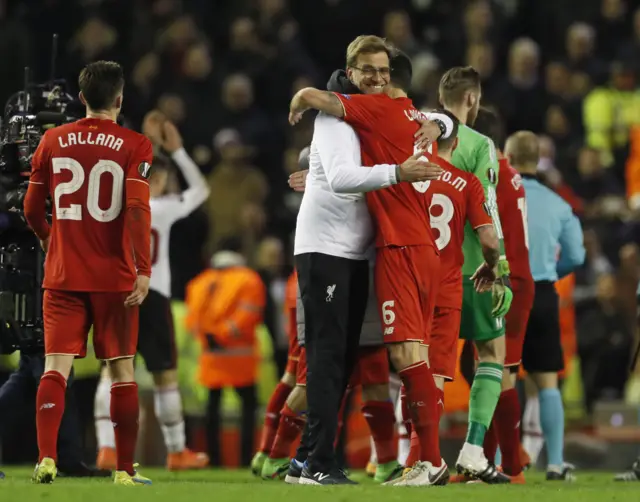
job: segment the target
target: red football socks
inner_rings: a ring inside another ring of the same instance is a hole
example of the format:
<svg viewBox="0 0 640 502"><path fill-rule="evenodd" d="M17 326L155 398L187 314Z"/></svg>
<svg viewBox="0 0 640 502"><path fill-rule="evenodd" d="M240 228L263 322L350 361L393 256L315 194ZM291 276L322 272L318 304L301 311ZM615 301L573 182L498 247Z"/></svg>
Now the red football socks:
<svg viewBox="0 0 640 502"><path fill-rule="evenodd" d="M405 467L412 467L416 462L420 460L421 452L419 439L417 434L415 430L412 430L410 437L410 448L408 456L405 462Z"/></svg>
<svg viewBox="0 0 640 502"><path fill-rule="evenodd" d="M384 464L396 460L398 454L397 449L398 445L395 436L395 416L393 403L389 401L367 401L362 406L362 412L368 424L375 446L378 464Z"/></svg>
<svg viewBox="0 0 640 502"><path fill-rule="evenodd" d="M483 448L485 456L490 463L495 463L495 458L497 450L498 444L498 436L496 432L495 413L489 428L486 432L484 437Z"/></svg>
<svg viewBox="0 0 640 502"><path fill-rule="evenodd" d="M119 471L126 471L130 476L135 474L133 465L138 431L139 401L138 400L138 385L134 382L125 382L123 383L114 383L111 387L111 397L110 416L114 427L116 451L116 469Z"/></svg>
<svg viewBox="0 0 640 502"><path fill-rule="evenodd" d="M399 372L400 376L405 387L412 419L413 429L417 435L420 446L420 460L427 461L438 467L442 461L439 447L438 400L438 390L433 379L432 373L426 362L420 362Z"/></svg>
<svg viewBox="0 0 640 502"><path fill-rule="evenodd" d="M39 463L44 458L51 458L57 462L57 441L59 429L65 406L66 380L58 371L47 371L41 378L37 392L36 403L36 414L37 440L39 451Z"/></svg>
<svg viewBox="0 0 640 502"><path fill-rule="evenodd" d="M517 390L513 388L502 392L499 399L495 412L493 421L500 446L502 457L502 466L506 474L512 476L518 475L522 470L522 465L520 455L520 405Z"/></svg>
<svg viewBox="0 0 640 502"><path fill-rule="evenodd" d="M436 387L437 391L437 395L438 421L438 426L440 423L441 419L444 414L445 409L444 404L444 391Z"/></svg>
<svg viewBox="0 0 640 502"><path fill-rule="evenodd" d="M269 454L276 435L280 417L280 412L293 388L282 382L279 382L273 392L267 405L259 451L264 453Z"/></svg>
<svg viewBox="0 0 640 502"><path fill-rule="evenodd" d="M401 404L402 418L406 431L408 437L411 437L412 432L412 428L411 417L409 409L408 400L406 394L406 390L403 384L401 388L401 395L400 393Z"/></svg>
<svg viewBox="0 0 640 502"><path fill-rule="evenodd" d="M275 438L273 442L269 456L272 459L277 459L286 458L290 456L292 444L301 433L306 422L305 418L292 411L286 403L280 413L280 419Z"/></svg>

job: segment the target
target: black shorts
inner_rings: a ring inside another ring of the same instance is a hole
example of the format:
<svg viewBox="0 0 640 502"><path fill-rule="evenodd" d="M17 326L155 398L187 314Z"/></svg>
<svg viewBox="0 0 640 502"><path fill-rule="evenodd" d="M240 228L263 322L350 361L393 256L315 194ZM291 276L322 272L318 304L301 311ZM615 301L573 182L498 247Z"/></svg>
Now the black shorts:
<svg viewBox="0 0 640 502"><path fill-rule="evenodd" d="M564 369L564 363L559 320L559 298L553 282L547 281L535 282L535 293L534 302L528 322L523 346L522 361L524 369L528 372L557 372Z"/></svg>
<svg viewBox="0 0 640 502"><path fill-rule="evenodd" d="M139 324L138 353L143 357L148 371L153 372L176 369L176 357L174 323L170 303L170 299L155 291L150 290L148 295L140 307Z"/></svg>

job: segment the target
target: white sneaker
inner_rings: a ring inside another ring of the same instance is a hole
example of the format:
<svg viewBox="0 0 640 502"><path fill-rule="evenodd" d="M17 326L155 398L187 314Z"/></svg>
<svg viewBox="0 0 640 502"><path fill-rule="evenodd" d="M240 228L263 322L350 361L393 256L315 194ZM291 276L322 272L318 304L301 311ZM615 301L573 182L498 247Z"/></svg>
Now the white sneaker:
<svg viewBox="0 0 640 502"><path fill-rule="evenodd" d="M447 484L449 477L449 472L447 464L442 460L441 466L436 467L429 462L425 461L417 462L411 470L403 477L402 481L396 484L396 486L439 486Z"/></svg>
<svg viewBox="0 0 640 502"><path fill-rule="evenodd" d="M490 484L506 484L510 483L510 478L506 475L498 471L495 466L489 463L483 453L472 455L463 448L460 453L456 465L458 473L466 475L474 480L478 480Z"/></svg>

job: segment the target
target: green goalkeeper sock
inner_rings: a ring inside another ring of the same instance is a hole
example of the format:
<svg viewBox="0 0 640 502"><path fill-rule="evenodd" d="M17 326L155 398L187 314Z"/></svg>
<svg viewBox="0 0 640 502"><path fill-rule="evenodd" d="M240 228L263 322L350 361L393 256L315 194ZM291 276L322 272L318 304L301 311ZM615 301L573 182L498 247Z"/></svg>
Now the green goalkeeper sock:
<svg viewBox="0 0 640 502"><path fill-rule="evenodd" d="M501 392L501 388L503 365L495 363L486 363L480 362L470 392L469 417L469 425L466 440L467 443L479 446L483 445L485 434L491 422Z"/></svg>

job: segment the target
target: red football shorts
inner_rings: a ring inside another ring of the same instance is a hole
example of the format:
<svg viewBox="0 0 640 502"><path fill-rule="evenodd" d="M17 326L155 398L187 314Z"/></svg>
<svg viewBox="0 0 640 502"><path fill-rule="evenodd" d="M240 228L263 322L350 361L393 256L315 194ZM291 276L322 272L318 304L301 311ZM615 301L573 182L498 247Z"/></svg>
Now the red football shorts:
<svg viewBox="0 0 640 502"><path fill-rule="evenodd" d="M297 365L296 378L296 385L305 386L307 382L306 379L307 370L306 349L303 347L299 347L299 356Z"/></svg>
<svg viewBox="0 0 640 502"><path fill-rule="evenodd" d="M458 337L460 328L461 316L461 309L435 306L431 334L431 339L428 352L429 364L434 376L439 376L451 381L454 379L457 365L458 353Z"/></svg>
<svg viewBox="0 0 640 502"><path fill-rule="evenodd" d="M506 346L505 367L518 366L521 362L523 346L528 322L534 299L535 289L533 281L525 281L512 278L511 283L513 294L513 300L510 309L505 318L506 324Z"/></svg>
<svg viewBox="0 0 640 502"><path fill-rule="evenodd" d="M386 347L382 345L381 346L359 347L357 363L351 378L350 386L354 387L358 385L366 386L377 385L385 385L389 383L390 375L390 371Z"/></svg>
<svg viewBox="0 0 640 502"><path fill-rule="evenodd" d="M124 302L129 292L75 292L56 290L45 290L44 295L43 310L45 337L45 355L62 354L82 357L86 355L88 333L93 324L93 342L96 358L104 360L108 360L135 356L137 350L139 315L139 307L125 307Z"/></svg>
<svg viewBox="0 0 640 502"><path fill-rule="evenodd" d="M377 249L375 268L375 289L384 331L384 343L415 341L428 344L431 333L431 325L437 292L440 261L436 250L430 246L408 246L404 247L386 247Z"/></svg>
<svg viewBox="0 0 640 502"><path fill-rule="evenodd" d="M289 336L288 358L286 367L285 372L293 375L297 375L297 369L300 356L301 347L299 345L297 339L297 333L296 336Z"/></svg>

